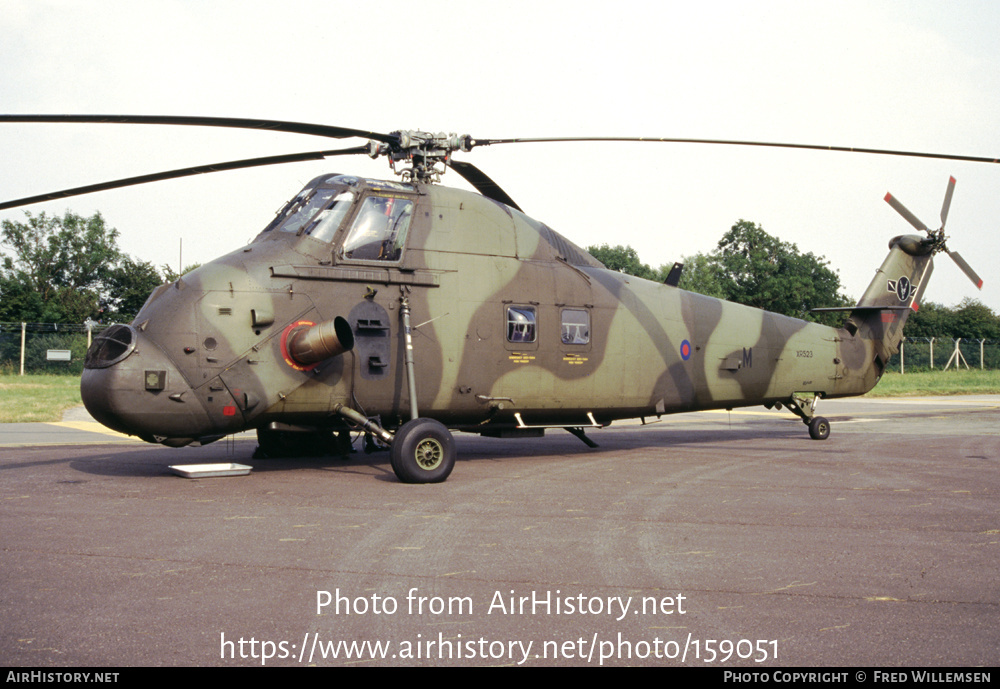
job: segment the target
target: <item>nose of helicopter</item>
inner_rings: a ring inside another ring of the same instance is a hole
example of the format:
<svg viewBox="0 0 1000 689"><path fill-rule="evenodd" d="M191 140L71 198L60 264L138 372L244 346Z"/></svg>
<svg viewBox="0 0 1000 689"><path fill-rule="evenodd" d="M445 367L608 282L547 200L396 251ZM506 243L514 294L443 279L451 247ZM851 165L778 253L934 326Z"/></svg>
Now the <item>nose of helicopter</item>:
<svg viewBox="0 0 1000 689"><path fill-rule="evenodd" d="M195 441L207 442L221 437L222 433L214 430L209 415L179 370L165 353L137 329L128 325L114 325L96 337L87 355L81 382L81 397L89 413L98 421L109 428L153 442L179 446Z"/></svg>

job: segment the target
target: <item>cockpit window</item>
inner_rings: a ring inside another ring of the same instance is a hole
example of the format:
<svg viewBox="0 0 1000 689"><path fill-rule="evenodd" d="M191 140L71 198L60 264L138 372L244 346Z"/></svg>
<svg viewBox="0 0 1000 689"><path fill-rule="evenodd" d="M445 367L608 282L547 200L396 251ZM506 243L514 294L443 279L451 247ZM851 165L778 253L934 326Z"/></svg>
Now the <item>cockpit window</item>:
<svg viewBox="0 0 1000 689"><path fill-rule="evenodd" d="M412 217L413 204L411 200L395 196L375 195L365 198L340 251L340 256L347 259L387 261L392 262L400 260Z"/></svg>
<svg viewBox="0 0 1000 689"><path fill-rule="evenodd" d="M315 239L328 242L332 240L336 231L353 204L355 197L354 192L346 191L340 193L325 207L313 216L304 226L304 234L311 236Z"/></svg>
<svg viewBox="0 0 1000 689"><path fill-rule="evenodd" d="M344 175L324 175L314 179L287 204L258 236L258 240L270 235L273 230L294 234L307 234L323 241L331 241L340 223L347 214L357 193L358 178Z"/></svg>
<svg viewBox="0 0 1000 689"><path fill-rule="evenodd" d="M338 190L331 188L322 188L311 191L304 196L290 210L286 218L279 227L282 232L297 233L317 215L319 211L330 202Z"/></svg>

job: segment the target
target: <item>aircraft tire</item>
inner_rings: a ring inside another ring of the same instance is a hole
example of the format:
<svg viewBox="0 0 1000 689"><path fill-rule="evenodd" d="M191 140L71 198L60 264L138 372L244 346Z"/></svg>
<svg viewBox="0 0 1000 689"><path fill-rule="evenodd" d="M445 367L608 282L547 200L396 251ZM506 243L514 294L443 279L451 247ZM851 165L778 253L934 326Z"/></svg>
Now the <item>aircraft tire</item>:
<svg viewBox="0 0 1000 689"><path fill-rule="evenodd" d="M830 423L826 418L817 416L812 419L808 424L810 437L815 440L824 440L828 438L830 434Z"/></svg>
<svg viewBox="0 0 1000 689"><path fill-rule="evenodd" d="M396 433L390 449L391 465L398 479L404 483L433 483L445 481L454 467L456 453L454 440L450 431L441 423L433 419L417 418L402 425Z"/></svg>

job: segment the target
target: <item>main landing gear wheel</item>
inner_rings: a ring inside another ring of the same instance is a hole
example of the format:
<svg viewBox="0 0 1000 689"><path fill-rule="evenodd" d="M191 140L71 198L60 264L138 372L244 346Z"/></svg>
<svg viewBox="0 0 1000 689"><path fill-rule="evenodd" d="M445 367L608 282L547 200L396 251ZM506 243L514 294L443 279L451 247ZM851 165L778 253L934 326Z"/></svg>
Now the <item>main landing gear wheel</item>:
<svg viewBox="0 0 1000 689"><path fill-rule="evenodd" d="M826 418L818 416L812 419L808 425L811 438L815 440L825 440L830 434L830 423Z"/></svg>
<svg viewBox="0 0 1000 689"><path fill-rule="evenodd" d="M424 418L418 418L405 423L396 433L390 448L391 464L394 472L402 483L429 483L442 482L447 479L454 467L456 453L453 436L445 426L436 420Z"/></svg>

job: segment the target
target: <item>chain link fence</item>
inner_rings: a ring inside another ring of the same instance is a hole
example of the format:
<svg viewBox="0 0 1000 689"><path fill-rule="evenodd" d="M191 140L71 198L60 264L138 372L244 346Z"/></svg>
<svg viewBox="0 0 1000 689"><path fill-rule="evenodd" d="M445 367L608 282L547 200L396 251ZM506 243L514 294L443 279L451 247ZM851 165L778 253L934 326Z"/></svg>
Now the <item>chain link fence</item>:
<svg viewBox="0 0 1000 689"><path fill-rule="evenodd" d="M964 369L995 370L1000 369L1000 340L975 338L927 337L907 337L902 344L899 354L895 355L887 366L887 370L903 373L936 370Z"/></svg>
<svg viewBox="0 0 1000 689"><path fill-rule="evenodd" d="M92 335L110 326L95 323L89 325L41 323L0 323L0 374L82 374L84 358Z"/></svg>
<svg viewBox="0 0 1000 689"><path fill-rule="evenodd" d="M49 373L78 374L82 372L84 358L92 335L110 326L96 323L89 326L81 324L0 323L0 373L9 374L25 373L30 374ZM889 363L887 370L904 373L957 368L1000 370L1000 340L972 338L937 338L915 337L905 338L900 352Z"/></svg>

